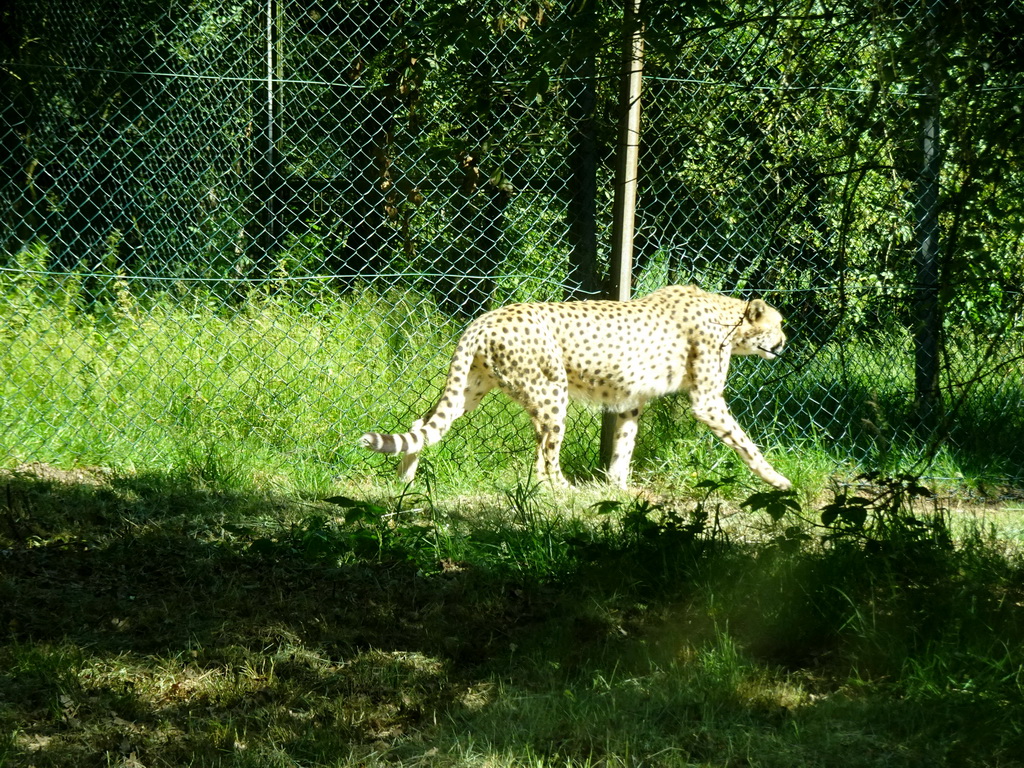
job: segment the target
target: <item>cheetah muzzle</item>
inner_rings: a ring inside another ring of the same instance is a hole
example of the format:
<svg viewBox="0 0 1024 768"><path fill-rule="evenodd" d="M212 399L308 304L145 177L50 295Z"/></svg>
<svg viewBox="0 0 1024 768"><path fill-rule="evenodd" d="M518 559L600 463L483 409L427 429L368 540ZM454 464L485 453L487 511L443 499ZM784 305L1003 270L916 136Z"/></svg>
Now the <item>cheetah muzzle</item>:
<svg viewBox="0 0 1024 768"><path fill-rule="evenodd" d="M404 434L364 433L362 446L381 453L404 453L398 476L407 483L414 479L420 451L440 440L458 417L474 409L488 392L497 387L524 408L532 420L537 439L536 477L555 486L566 486L559 459L569 398L593 402L616 414L611 461L607 473L610 483L626 487L640 413L650 399L682 390L689 392L692 414L737 453L754 474L777 489L788 490L792 483L771 466L733 417L723 396L731 355L756 355L771 361L782 354L786 339L780 313L760 299L747 301L702 291L694 286L670 286L629 302L595 301L514 304L485 313L470 324L455 349L443 394L435 406Z"/></svg>

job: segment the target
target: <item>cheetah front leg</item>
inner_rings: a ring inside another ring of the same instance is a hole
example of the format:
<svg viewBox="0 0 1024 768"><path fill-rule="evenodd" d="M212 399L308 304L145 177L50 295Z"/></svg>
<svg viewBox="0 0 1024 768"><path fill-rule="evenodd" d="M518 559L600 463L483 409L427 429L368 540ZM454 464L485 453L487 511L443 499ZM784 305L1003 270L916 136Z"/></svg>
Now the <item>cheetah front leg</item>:
<svg viewBox="0 0 1024 768"><path fill-rule="evenodd" d="M707 425L720 440L735 451L754 474L769 484L780 490L789 490L792 486L791 481L774 469L764 457L760 450L746 434L731 414L722 395L709 395L703 396L693 395L691 404L692 412L696 419Z"/></svg>

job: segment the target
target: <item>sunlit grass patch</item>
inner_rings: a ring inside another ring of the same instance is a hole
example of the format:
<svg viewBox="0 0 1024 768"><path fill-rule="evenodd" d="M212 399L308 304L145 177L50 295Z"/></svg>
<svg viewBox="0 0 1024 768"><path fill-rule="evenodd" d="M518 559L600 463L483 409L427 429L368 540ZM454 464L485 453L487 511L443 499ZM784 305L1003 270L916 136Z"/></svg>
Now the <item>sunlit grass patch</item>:
<svg viewBox="0 0 1024 768"><path fill-rule="evenodd" d="M172 471L212 483L302 493L304 488L326 489L337 479L355 483L392 476L397 459L361 450L358 439L365 430L403 431L438 400L452 350L467 321L443 314L429 295L409 289L372 290L365 286L340 295L321 285L304 292L260 290L231 303L199 291L183 296L174 290L137 295L115 275L102 301L86 295L81 279L33 273L8 277L0 293L0 327L5 343L0 356L0 398L13 418L4 423L3 447L7 467L37 461L65 468L100 466L131 471ZM803 350L794 363L735 360L726 395L739 421L777 466L813 496L836 474L854 476L865 468L895 473L930 468L931 474L964 483L1016 476L1019 381L987 360L972 360L969 344L949 352L965 381L945 393L951 419L942 429L952 439L938 451L913 429L911 357L900 366L890 351L907 345L905 334L883 339L844 339L842 349ZM535 444L528 417L505 397L495 392L474 412L457 421L446 438L423 453L423 481L445 486L511 484L530 475ZM685 394L654 402L642 418L635 466L638 483L678 491L710 478L734 475L744 486L757 484L739 460L690 415ZM568 475L578 483L601 477L599 454L600 411L573 403L562 457ZM972 365L987 375L970 378Z"/></svg>

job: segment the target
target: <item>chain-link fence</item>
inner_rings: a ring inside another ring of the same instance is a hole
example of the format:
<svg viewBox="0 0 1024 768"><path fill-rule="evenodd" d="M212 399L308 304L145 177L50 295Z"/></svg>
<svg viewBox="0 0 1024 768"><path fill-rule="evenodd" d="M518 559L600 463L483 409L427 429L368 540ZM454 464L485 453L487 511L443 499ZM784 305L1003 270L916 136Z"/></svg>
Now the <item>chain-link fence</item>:
<svg viewBox="0 0 1024 768"><path fill-rule="evenodd" d="M402 430L436 398L455 339L469 317L500 303L599 296L608 275L622 63L623 7L594 2L487 3L253 0L179 0L125 4L96 0L13 0L2 12L2 282L4 348L0 352L4 460L150 467L181 463L211 472L246 450L271 474L285 467L327 467L344 476L381 461L355 448L362 430ZM728 394L739 419L771 451L820 445L834 460L878 464L915 435L937 435L954 465L988 477L1019 477L1022 464L1021 240L1024 229L1021 106L1024 78L1024 7L1021 3L748 1L689 5L648 0L640 9L645 46L634 293L683 281L740 296L763 295L787 316L794 359L787 365L736 365ZM482 415L462 420L436 456L530 454L533 437L521 416L495 399ZM681 413L672 399L649 415L640 459L656 462ZM591 436L567 447L566 463L578 472L596 463L596 414L580 409L569 428Z"/></svg>

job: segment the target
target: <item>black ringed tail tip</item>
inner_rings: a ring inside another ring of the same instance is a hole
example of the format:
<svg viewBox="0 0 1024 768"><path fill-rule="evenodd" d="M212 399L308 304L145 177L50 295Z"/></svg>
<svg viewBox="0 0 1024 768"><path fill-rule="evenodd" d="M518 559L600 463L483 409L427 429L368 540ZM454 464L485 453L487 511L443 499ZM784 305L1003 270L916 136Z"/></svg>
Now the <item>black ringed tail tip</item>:
<svg viewBox="0 0 1024 768"><path fill-rule="evenodd" d="M393 443L393 441L387 441L385 435L374 433L366 433L361 438L360 443L362 447L378 452L392 452L389 448L389 442Z"/></svg>

